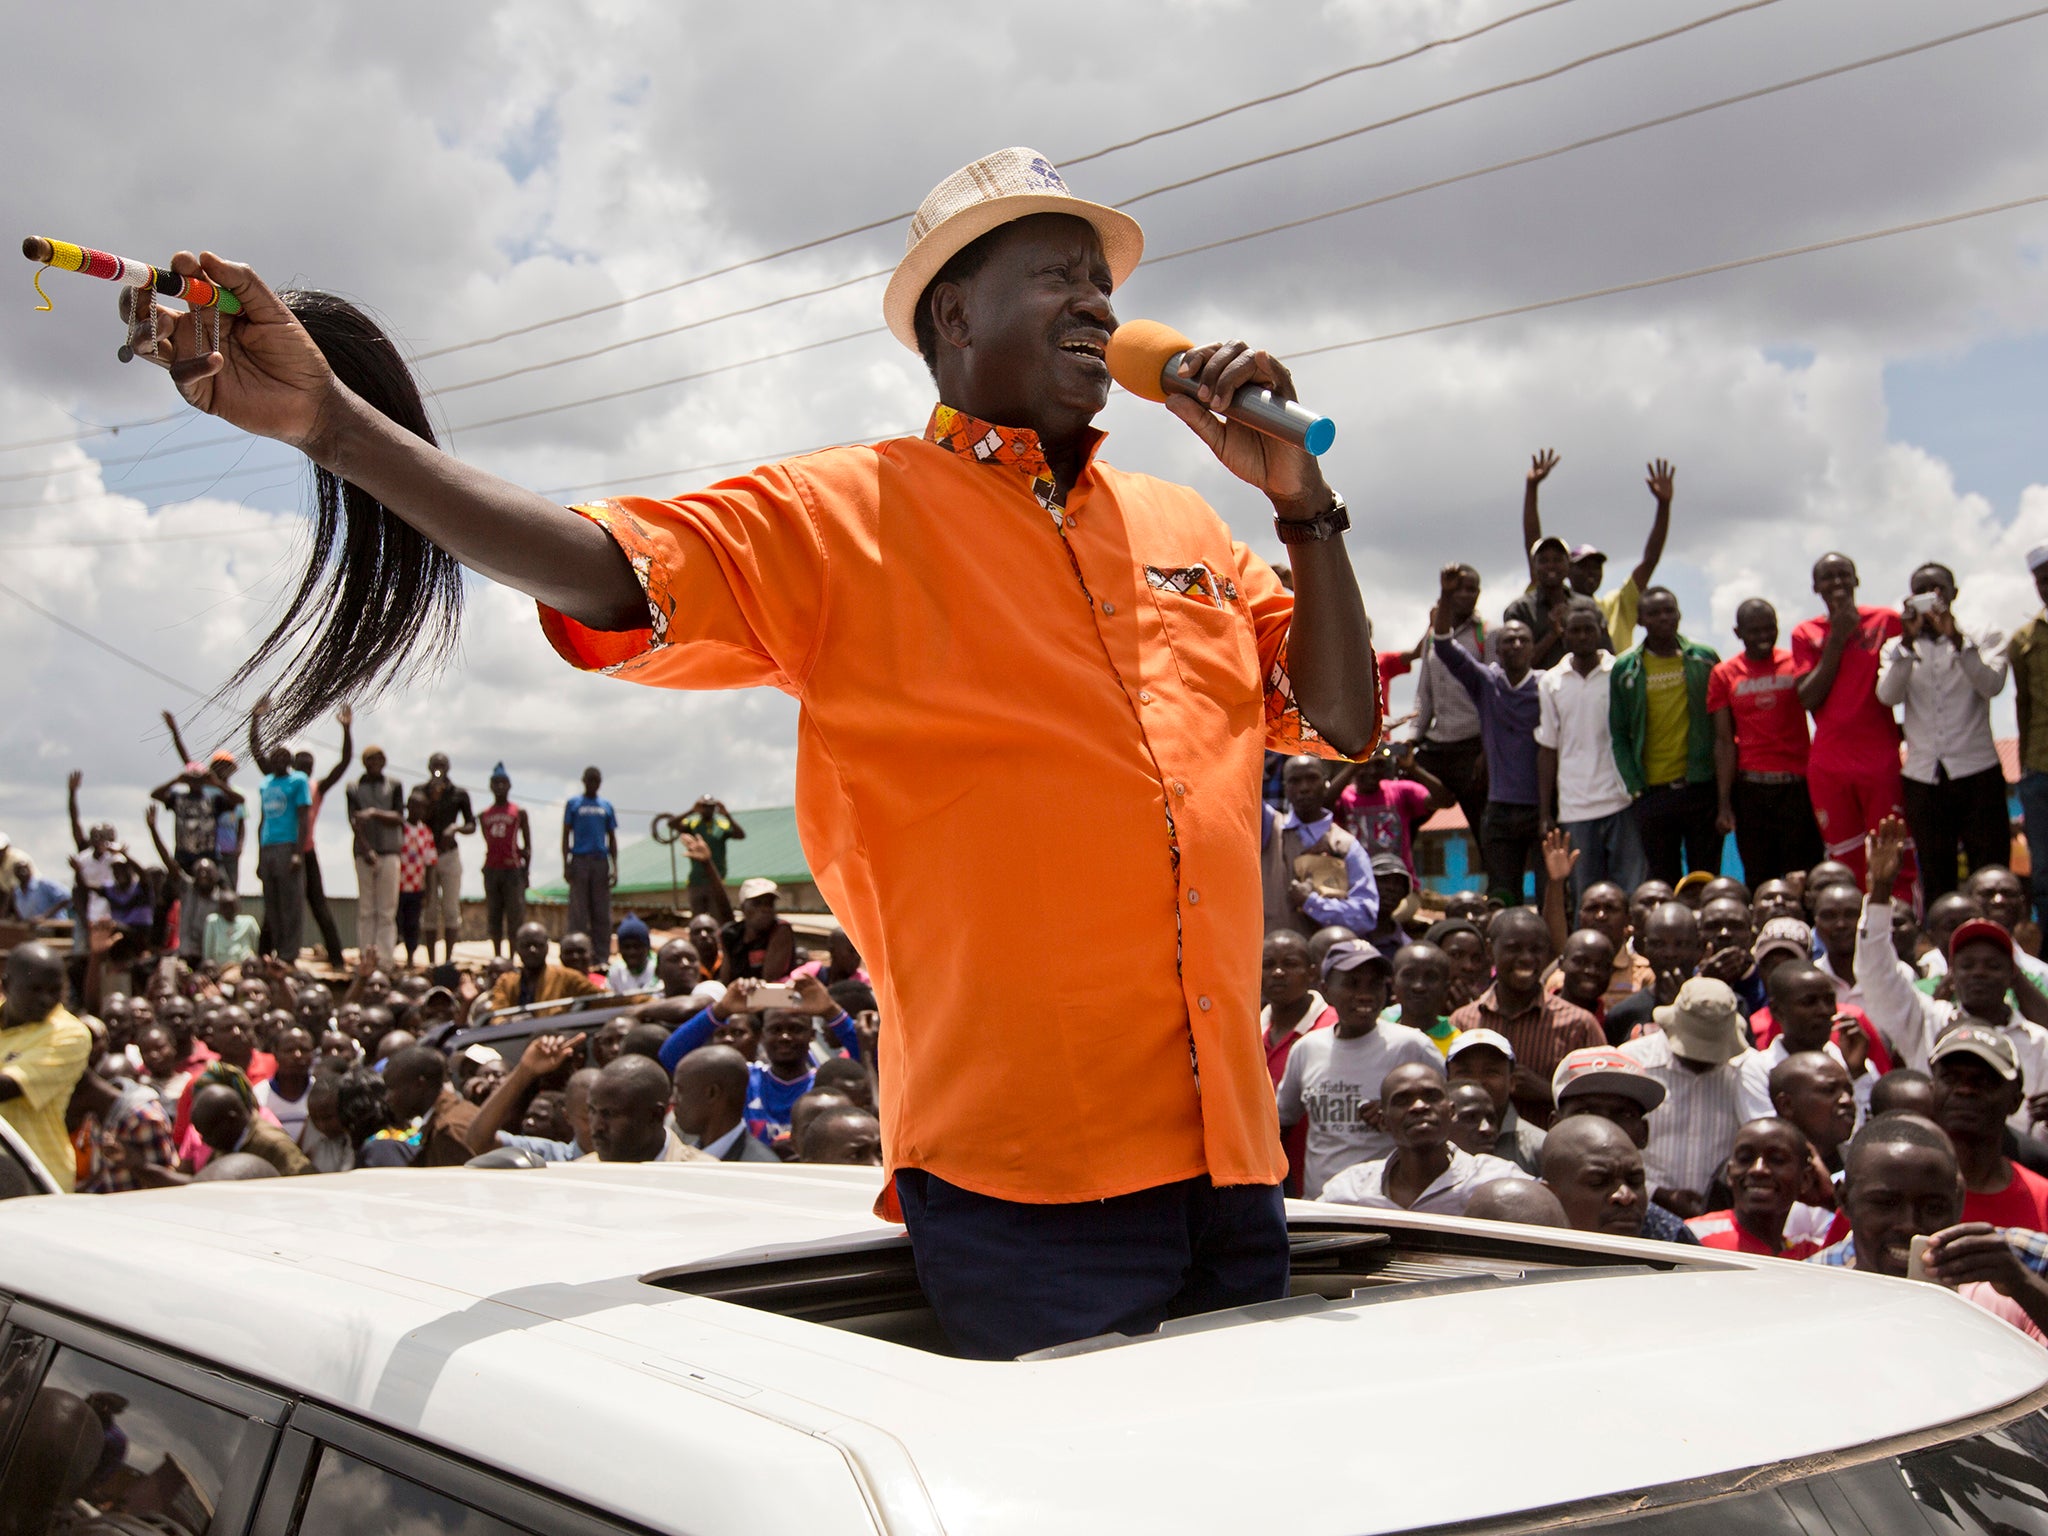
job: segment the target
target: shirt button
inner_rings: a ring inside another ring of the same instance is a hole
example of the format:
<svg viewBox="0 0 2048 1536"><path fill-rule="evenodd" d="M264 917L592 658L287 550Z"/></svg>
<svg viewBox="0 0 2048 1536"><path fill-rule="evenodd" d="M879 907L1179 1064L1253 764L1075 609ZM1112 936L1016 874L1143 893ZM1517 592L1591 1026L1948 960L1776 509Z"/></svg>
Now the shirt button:
<svg viewBox="0 0 2048 1536"><path fill-rule="evenodd" d="M1174 793L1178 796L1185 796L1186 792L1186 786L1180 781L1175 781L1172 787Z"/></svg>
<svg viewBox="0 0 2048 1536"><path fill-rule="evenodd" d="M1140 690L1137 695L1137 698L1140 703L1149 703L1151 700L1151 696L1148 691Z"/></svg>
<svg viewBox="0 0 2048 1536"><path fill-rule="evenodd" d="M1208 996L1204 995L1197 998L1198 1009L1205 1012L1210 1011L1212 1005L1211 1000Z"/></svg>
<svg viewBox="0 0 2048 1536"><path fill-rule="evenodd" d="M1199 904L1200 898L1199 890L1190 889L1188 893L1188 900L1190 904Z"/></svg>
<svg viewBox="0 0 2048 1536"><path fill-rule="evenodd" d="M1116 605L1111 601L1105 600L1102 605L1104 614L1114 615L1116 611Z"/></svg>

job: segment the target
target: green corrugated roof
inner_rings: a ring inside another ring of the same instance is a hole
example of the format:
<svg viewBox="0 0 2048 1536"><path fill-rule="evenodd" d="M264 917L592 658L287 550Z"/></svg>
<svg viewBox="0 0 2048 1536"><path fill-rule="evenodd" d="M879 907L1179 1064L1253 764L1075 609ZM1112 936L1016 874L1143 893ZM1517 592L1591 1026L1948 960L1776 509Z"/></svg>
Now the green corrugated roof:
<svg viewBox="0 0 2048 1536"><path fill-rule="evenodd" d="M737 810L732 813L748 835L727 844L729 884L760 875L784 885L806 883L812 879L796 830L793 806ZM613 895L666 895L672 890L670 847L646 837L629 843L622 839L620 853L620 880ZM540 901L567 901L567 884L559 882L533 889L531 896ZM677 849L674 879L687 887L690 863Z"/></svg>

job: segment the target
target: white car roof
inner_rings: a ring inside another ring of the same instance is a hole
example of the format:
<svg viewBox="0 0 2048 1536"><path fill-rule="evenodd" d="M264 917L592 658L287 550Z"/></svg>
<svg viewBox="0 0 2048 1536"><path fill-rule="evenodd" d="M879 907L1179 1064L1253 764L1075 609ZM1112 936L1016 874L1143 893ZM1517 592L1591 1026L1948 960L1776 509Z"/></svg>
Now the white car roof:
<svg viewBox="0 0 2048 1536"><path fill-rule="evenodd" d="M661 1531L713 1534L868 1529L994 1532L1288 1529L1291 1533L1391 1531L1480 1519L1842 1450L1994 1410L2048 1384L2048 1351L1939 1288L1766 1259L1399 1213L1296 1204L1290 1215L1419 1242L1481 1238L1526 1254L1611 1255L1615 1265L1546 1275L1560 1284L1386 1285L1344 1301L1045 1360L976 1363L645 1281L676 1270L732 1272L736 1255L899 1248L901 1232L872 1217L874 1171L723 1165L562 1165L542 1171L401 1170L0 1204L0 1290L140 1336L423 1439ZM1621 1454L1599 1427L1632 1426Z"/></svg>

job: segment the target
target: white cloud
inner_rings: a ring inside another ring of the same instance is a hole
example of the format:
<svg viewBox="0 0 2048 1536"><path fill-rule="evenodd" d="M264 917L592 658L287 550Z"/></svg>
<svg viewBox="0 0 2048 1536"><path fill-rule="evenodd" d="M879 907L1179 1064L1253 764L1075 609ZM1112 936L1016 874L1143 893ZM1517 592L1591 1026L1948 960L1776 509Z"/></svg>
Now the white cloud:
<svg viewBox="0 0 2048 1536"><path fill-rule="evenodd" d="M106 91L111 47L96 11L49 6L18 17L3 79L22 117L51 124L92 100L92 133L41 132L9 186L18 225L145 256L202 243L367 302L417 349L501 331L912 206L935 179L990 146L1025 141L1059 158L1506 13L1511 3L1330 4L1313 13L1234 3L1115 8L1065 3L975 18L933 4L858 15L820 1L714 12L651 3L265 8L240 0L147 44L162 91ZM1870 601L1891 600L1915 561L1939 553L1958 568L1971 615L2007 626L2035 605L2020 556L2048 536L2048 488L1994 509L1885 419L1886 365L2048 328L2040 266L2048 215L2037 210L1493 324L1303 360L1301 390L1342 424L1328 469L1354 505L1352 551L1385 644L1413 636L1445 559L1480 564L1495 611L1518 576L1520 474L1531 449L1556 445L1565 461L1545 490L1547 524L1632 563L1650 510L1640 466L1656 454L1679 463L1680 504L1664 568L1698 634L1723 637L1742 596L1770 595L1790 625L1810 609L1806 565L1835 544L1857 555ZM1137 274L1121 307L1286 348L1347 340L2046 190L2048 133L2034 104L2048 27L2038 22L1572 156ZM1818 0L1776 5L1560 78L1138 204L1156 253L1384 192L1968 25L1975 10ZM525 601L476 583L462 661L435 684L366 710L361 729L411 769L443 747L472 787L503 756L543 829L586 760L601 763L629 825L711 788L735 804L785 802L793 790L795 707L777 696L668 696L570 673L546 650ZM293 568L267 475L226 480L205 499L151 513L119 487L230 469L240 448L0 486L0 580L165 672L211 690L247 652ZM584 484L918 426L930 401L922 369L886 336L454 438L463 456L538 488ZM48 864L63 854L62 773L87 769L87 812L138 836L142 792L173 769L155 712L191 701L0 596L0 825ZM1077 191L1113 200L1214 165L1381 118L1676 24L1708 8L1590 1L1074 170ZM114 366L110 293L58 273L54 316L0 302L0 442L168 410L160 374ZM437 419L455 426L755 356L876 324L877 282L436 400ZM842 280L894 260L895 226L422 368L441 387ZM1120 398L1106 417L1116 461L1191 481L1272 554L1261 508L1164 415ZM0 454L0 474L81 464L75 448ZM339 817L327 814L322 854L336 886L349 886ZM95 458L136 452L131 434L90 443ZM164 446L220 434L195 420ZM240 734L223 712L207 739ZM257 444L247 463L290 461Z"/></svg>

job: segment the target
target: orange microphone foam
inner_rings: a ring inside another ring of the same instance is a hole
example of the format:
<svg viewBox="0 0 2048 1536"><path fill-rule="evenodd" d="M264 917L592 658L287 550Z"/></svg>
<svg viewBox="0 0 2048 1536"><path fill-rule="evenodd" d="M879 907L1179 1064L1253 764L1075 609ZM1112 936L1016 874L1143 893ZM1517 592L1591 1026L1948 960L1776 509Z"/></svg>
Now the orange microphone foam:
<svg viewBox="0 0 2048 1536"><path fill-rule="evenodd" d="M1156 403L1164 403L1167 393L1162 381L1163 370L1174 357L1194 346L1189 338L1161 322L1139 319L1121 322L1111 335L1107 351L1107 365L1115 381L1129 392Z"/></svg>

